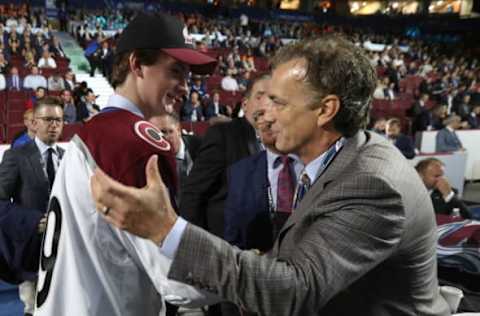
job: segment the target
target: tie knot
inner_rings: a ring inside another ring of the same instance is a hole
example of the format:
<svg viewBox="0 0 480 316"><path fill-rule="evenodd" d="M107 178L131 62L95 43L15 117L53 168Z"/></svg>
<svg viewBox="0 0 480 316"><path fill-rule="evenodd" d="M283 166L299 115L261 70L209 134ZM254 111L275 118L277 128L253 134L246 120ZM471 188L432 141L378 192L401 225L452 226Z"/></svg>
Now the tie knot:
<svg viewBox="0 0 480 316"><path fill-rule="evenodd" d="M280 164L284 166L288 166L293 160L294 159L290 157L287 155L281 155L283 156L279 156L275 159L274 164L275 168L279 166Z"/></svg>
<svg viewBox="0 0 480 316"><path fill-rule="evenodd" d="M55 154L55 149L54 149L51 147L50 147L47 149L47 153L50 155Z"/></svg>

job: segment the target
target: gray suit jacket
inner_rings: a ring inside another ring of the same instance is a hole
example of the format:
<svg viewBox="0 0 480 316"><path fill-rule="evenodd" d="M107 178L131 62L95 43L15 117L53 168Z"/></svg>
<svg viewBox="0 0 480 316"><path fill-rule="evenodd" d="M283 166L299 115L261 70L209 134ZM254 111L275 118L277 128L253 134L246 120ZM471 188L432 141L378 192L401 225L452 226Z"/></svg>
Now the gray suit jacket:
<svg viewBox="0 0 480 316"><path fill-rule="evenodd" d="M395 148L378 135L363 131L348 140L324 173L319 177L282 229L271 252L261 257L251 251L242 251L190 224L185 231L169 272L169 278L209 290L251 311L270 316L349 315L450 315L448 305L439 294L436 261L436 225L431 201L423 184L415 171Z"/></svg>
<svg viewBox="0 0 480 316"><path fill-rule="evenodd" d="M43 212L47 211L48 202L50 193L48 179L42 167L42 158L39 150L34 141L23 146L7 150L0 165L0 200L9 200L13 197L13 202L25 208L37 210ZM64 150L58 147L60 159L63 154Z"/></svg>

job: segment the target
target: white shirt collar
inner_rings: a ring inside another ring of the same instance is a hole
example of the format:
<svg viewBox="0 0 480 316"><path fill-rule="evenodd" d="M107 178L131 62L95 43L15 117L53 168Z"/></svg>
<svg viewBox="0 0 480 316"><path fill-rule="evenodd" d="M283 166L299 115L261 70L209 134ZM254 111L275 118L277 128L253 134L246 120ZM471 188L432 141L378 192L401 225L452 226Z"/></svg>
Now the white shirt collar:
<svg viewBox="0 0 480 316"><path fill-rule="evenodd" d="M449 126L446 126L446 129L453 133L455 130Z"/></svg>
<svg viewBox="0 0 480 316"><path fill-rule="evenodd" d="M55 144L51 146L50 146L46 144L38 138L36 137L35 136L34 140L39 150L41 155L44 156L44 155L50 147L51 148L54 150L54 154L57 154L57 149Z"/></svg>
<svg viewBox="0 0 480 316"><path fill-rule="evenodd" d="M267 156L267 164L269 169L276 169L275 167L275 161L278 160L276 159L282 155L273 152L267 148L265 147L266 152ZM298 156L291 154L288 155L288 156L293 159L295 164L299 162L300 162L300 160ZM281 164L277 166L276 167L282 166L281 165Z"/></svg>
<svg viewBox="0 0 480 316"><path fill-rule="evenodd" d="M107 104L107 107L111 107L123 109L143 118L145 118L143 114L137 106L131 101L125 97L118 94L114 94L109 97Z"/></svg>
<svg viewBox="0 0 480 316"><path fill-rule="evenodd" d="M185 145L182 138L181 140L180 138L180 146L178 151L176 155L176 158L180 160L184 160L185 158Z"/></svg>

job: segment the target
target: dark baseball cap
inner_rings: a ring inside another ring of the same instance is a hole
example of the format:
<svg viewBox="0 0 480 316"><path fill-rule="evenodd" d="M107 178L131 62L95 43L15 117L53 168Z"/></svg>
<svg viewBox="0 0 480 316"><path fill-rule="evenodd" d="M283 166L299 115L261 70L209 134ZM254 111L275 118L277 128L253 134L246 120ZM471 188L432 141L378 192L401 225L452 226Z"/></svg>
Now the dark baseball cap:
<svg viewBox="0 0 480 316"><path fill-rule="evenodd" d="M201 74L208 74L213 72L217 63L216 59L210 57L194 49L193 44L193 38L189 36L187 29L181 21L174 17L163 13L151 14L147 14L141 13L127 25L120 36L117 45L116 53L118 54L135 49L159 49L170 56L184 63L190 65L191 72Z"/></svg>

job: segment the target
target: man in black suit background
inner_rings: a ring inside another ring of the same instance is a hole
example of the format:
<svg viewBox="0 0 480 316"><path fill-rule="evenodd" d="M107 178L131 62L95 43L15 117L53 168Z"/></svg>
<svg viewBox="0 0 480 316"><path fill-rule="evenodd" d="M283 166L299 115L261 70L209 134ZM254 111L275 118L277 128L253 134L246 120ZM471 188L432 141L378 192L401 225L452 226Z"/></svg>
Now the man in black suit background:
<svg viewBox="0 0 480 316"><path fill-rule="evenodd" d="M182 134L181 126L177 114L173 113L166 113L159 116L151 117L150 122L160 129L164 136L171 145L176 156L178 181L177 202L179 202L179 198L182 190L182 186L191 170L201 145L201 138L197 136L193 135Z"/></svg>
<svg viewBox="0 0 480 316"><path fill-rule="evenodd" d="M205 135L197 158L189 176L183 187L180 209L180 214L188 220L223 238L224 232L224 204L227 194L227 168L236 161L256 153L261 149L255 132L253 116L261 98L266 93L265 86L267 76L262 76L256 79L246 93L246 98L243 106L245 117L234 119L230 122L217 124L209 128Z"/></svg>
<svg viewBox="0 0 480 316"><path fill-rule="evenodd" d="M28 265L35 268L29 271L35 271L38 267L38 261L41 237L39 233L44 232L46 220L43 215L47 209L50 192L59 163L64 151L56 144L61 135L63 127L63 110L59 100L52 97L45 97L34 107L34 119L33 123L36 133L34 140L26 145L6 151L0 166L0 201L3 207L0 229L8 235L6 239L11 240L13 248L24 249L22 262L27 261L34 261ZM22 276L25 281L19 285L20 298L25 305L25 315L33 314L35 295L35 285L36 273L26 273ZM9 226L22 222L22 230L9 230ZM17 214L22 218L16 218L10 201L14 206L23 209ZM4 213L7 208L10 213ZM2 239L4 245L8 242Z"/></svg>
<svg viewBox="0 0 480 316"><path fill-rule="evenodd" d="M220 95L218 91L214 91L216 92L213 92L212 100L208 102L206 106L204 111L205 115L205 119L207 120L213 117L222 116L230 117L230 112L226 105L220 103Z"/></svg>
<svg viewBox="0 0 480 316"><path fill-rule="evenodd" d="M6 79L6 88L9 90L18 91L23 90L23 79L20 77L19 72L17 67L13 66L10 70L10 74Z"/></svg>
<svg viewBox="0 0 480 316"><path fill-rule="evenodd" d="M243 105L244 117L234 119L230 122L213 125L207 131L204 137L196 160L190 173L182 187L181 201L179 211L181 216L216 235L222 238L224 237L224 206L227 195L227 168L234 163L258 152L261 148L255 131L253 114L258 106L261 99L266 94L266 82L269 76L264 75L251 82L245 94ZM210 306L208 316L214 316L222 315L219 305ZM230 313L228 304L223 304L224 316Z"/></svg>
<svg viewBox="0 0 480 316"><path fill-rule="evenodd" d="M413 159L415 156L415 149L412 140L407 136L401 133L401 124L400 119L394 118L387 121L386 126L386 133L387 139L397 147L404 156L408 159Z"/></svg>
<svg viewBox="0 0 480 316"><path fill-rule="evenodd" d="M458 197L457 192L454 188L453 189L444 175L444 164L439 160L435 158L429 158L419 162L415 167L430 194L432 201L435 213L438 214L452 215L455 208L458 208L461 216L468 219L472 217L472 214L464 202Z"/></svg>
<svg viewBox="0 0 480 316"><path fill-rule="evenodd" d="M431 125L431 115L428 109L426 104L429 99L429 94L422 94L420 97L412 106L408 111L408 114L412 117L413 121L412 125L413 133L420 132L428 130Z"/></svg>

